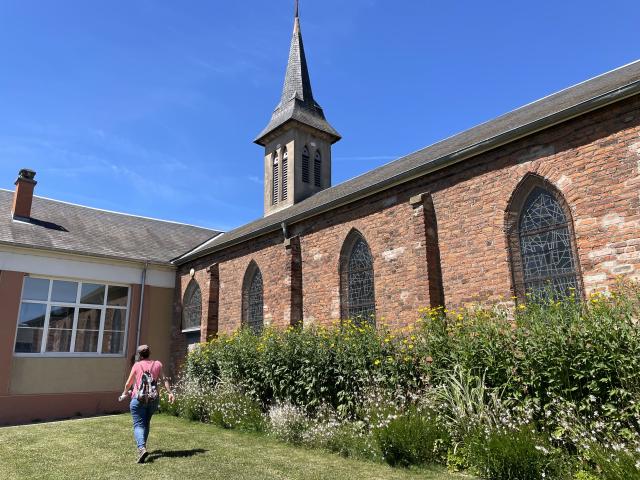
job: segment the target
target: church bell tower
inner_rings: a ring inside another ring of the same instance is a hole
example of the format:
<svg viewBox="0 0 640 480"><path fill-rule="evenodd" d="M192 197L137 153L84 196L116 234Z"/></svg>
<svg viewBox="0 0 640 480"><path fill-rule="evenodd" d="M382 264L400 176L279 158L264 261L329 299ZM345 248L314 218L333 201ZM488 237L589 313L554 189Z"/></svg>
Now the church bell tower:
<svg viewBox="0 0 640 480"><path fill-rule="evenodd" d="M321 107L314 99L304 49L300 26L298 1L296 0L293 33L282 95L268 125L254 141L265 148L264 167L264 215L266 216L295 204L331 186L331 146L341 138L337 131L327 122Z"/></svg>

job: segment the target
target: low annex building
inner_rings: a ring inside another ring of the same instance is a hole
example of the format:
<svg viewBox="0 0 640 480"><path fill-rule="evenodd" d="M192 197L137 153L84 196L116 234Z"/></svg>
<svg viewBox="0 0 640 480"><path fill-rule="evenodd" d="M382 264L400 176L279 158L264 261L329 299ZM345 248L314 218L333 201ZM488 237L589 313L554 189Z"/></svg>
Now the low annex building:
<svg viewBox="0 0 640 480"><path fill-rule="evenodd" d="M619 277L640 278L640 62L632 63L544 98L336 186L331 185L331 147L340 137L313 96L297 11L282 96L267 126L254 141L264 148L264 217L213 239L173 261L178 267L175 333L184 321L202 324L202 340L246 326L259 329L265 326L312 325L350 317L399 328L416 320L419 308L427 306L461 306L470 302L524 301L527 292L553 291L558 295L574 293L579 296L609 289ZM184 341L174 343L174 362L184 355Z"/></svg>
<svg viewBox="0 0 640 480"><path fill-rule="evenodd" d="M117 411L129 407L116 401L128 374L136 344L147 343L153 346L154 356L169 365L170 358L175 269L169 260L219 233L208 229L94 209L34 196L35 172L23 168L16 182L16 191L0 190L0 366L0 425ZM186 328L187 341L199 341L199 324L195 336Z"/></svg>

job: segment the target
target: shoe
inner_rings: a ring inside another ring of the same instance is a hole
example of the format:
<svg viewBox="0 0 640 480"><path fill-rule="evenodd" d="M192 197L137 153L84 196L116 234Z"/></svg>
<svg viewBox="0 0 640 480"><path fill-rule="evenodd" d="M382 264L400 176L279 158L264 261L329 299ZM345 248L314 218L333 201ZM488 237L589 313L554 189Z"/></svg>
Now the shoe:
<svg viewBox="0 0 640 480"><path fill-rule="evenodd" d="M144 463L148 455L148 453L145 447L142 447L138 449L138 456L137 463L141 464Z"/></svg>

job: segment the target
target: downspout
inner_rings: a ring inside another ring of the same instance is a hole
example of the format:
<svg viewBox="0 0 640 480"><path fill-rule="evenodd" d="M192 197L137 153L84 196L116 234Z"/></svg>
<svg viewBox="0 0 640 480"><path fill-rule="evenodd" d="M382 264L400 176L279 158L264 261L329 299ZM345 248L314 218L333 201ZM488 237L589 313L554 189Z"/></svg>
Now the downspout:
<svg viewBox="0 0 640 480"><path fill-rule="evenodd" d="M141 288L140 301L138 313L137 335L136 338L136 351L139 344L140 346L141 327L143 311L144 295L148 264L147 259L145 261L141 276Z"/></svg>

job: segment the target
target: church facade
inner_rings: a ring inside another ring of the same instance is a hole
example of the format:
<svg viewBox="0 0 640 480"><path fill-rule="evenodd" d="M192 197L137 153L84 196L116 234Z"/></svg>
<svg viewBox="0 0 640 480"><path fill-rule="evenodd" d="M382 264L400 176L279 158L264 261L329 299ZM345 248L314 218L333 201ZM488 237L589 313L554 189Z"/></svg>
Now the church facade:
<svg viewBox="0 0 640 480"><path fill-rule="evenodd" d="M267 127L254 141L264 148L264 217L219 236L174 261L177 267L173 338L175 362L184 355L186 340L181 330L199 323L201 340L246 327L326 324L338 319L353 318L397 328L416 320L419 308L429 306L459 307L471 303L524 302L528 293L585 295L610 289L620 277L640 279L640 62L632 63L528 105L336 186L331 186L331 146L341 138L313 97L297 11L282 97Z"/></svg>

